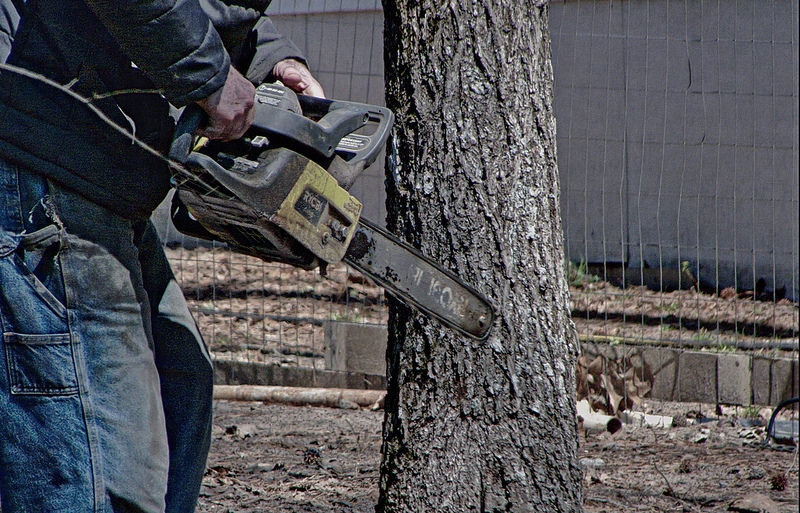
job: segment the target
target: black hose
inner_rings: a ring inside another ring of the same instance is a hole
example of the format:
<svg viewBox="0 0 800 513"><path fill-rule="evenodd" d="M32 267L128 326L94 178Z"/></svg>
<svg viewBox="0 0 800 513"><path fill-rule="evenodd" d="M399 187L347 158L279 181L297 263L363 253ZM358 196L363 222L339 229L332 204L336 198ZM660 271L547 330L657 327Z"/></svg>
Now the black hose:
<svg viewBox="0 0 800 513"><path fill-rule="evenodd" d="M777 405L772 414L768 423L767 430L767 442L770 438L774 438L772 432L776 418L779 412L786 407L794 403L800 402L800 397L795 397L783 401Z"/></svg>

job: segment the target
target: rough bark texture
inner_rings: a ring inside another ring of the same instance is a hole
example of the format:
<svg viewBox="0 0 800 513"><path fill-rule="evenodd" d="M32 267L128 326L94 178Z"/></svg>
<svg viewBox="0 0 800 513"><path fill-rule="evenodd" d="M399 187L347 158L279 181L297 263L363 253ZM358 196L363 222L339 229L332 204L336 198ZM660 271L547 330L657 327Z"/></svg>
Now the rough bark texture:
<svg viewBox="0 0 800 513"><path fill-rule="evenodd" d="M398 1L384 0L386 73L389 105L398 116L387 173L389 226L492 298L500 313L491 336L483 343L466 339L394 303L390 311L387 396L380 497L378 512L548 511L581 511L581 475L576 458L577 436L573 369L578 347L568 308L568 287L565 281L552 98L552 74L546 6L508 0Z"/></svg>

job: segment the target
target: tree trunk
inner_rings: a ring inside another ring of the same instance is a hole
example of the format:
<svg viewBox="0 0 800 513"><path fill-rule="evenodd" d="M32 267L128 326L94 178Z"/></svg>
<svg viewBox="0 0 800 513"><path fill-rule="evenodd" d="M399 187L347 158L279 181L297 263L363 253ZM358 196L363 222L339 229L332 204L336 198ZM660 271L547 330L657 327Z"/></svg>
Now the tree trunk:
<svg viewBox="0 0 800 513"><path fill-rule="evenodd" d="M578 465L574 367L579 345L569 313L560 212L547 6L509 0L447 1L384 0L387 104L398 115L387 168L388 226L492 298L500 313L488 341L469 340L393 302L390 309L386 412L378 512L552 511L581 511L581 473Z"/></svg>

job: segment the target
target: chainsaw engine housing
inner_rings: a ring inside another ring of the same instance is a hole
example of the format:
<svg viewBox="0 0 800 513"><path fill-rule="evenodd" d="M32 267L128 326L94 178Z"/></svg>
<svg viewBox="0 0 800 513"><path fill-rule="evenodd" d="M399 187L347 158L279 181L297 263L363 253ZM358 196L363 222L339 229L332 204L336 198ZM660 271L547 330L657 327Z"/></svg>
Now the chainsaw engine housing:
<svg viewBox="0 0 800 513"><path fill-rule="evenodd" d="M175 189L171 210L172 222L180 232L203 239L224 242L235 251L308 269L341 261L350 242L362 211L362 204L346 191L361 171L372 164L385 143L392 121L392 113L385 108L363 104L298 96L280 84L263 84L257 88L255 121L243 138L231 142L197 141L192 134L197 124L179 122L176 142L170 155L184 163L187 173L176 174L173 178ZM187 146L191 139L191 150L181 149Z"/></svg>

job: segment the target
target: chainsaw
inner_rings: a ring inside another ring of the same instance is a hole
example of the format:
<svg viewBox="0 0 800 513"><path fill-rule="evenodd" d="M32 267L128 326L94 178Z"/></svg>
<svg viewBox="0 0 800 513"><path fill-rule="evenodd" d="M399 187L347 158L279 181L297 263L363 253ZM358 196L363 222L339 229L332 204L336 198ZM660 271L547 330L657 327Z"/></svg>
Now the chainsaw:
<svg viewBox="0 0 800 513"><path fill-rule="evenodd" d="M362 203L347 192L358 175L376 160L386 142L394 119L391 110L373 105L299 95L279 83L262 83L256 90L254 122L243 138L228 142L210 141L193 135L203 118L203 110L187 107L179 118L169 158L182 164L185 171L173 175L174 192L170 212L176 230L199 239L224 242L231 250L267 261L285 263L308 270L319 268L323 275L327 265L343 262L374 281L391 295L466 336L481 340L488 336L496 312L483 295L413 247L362 217Z"/></svg>

